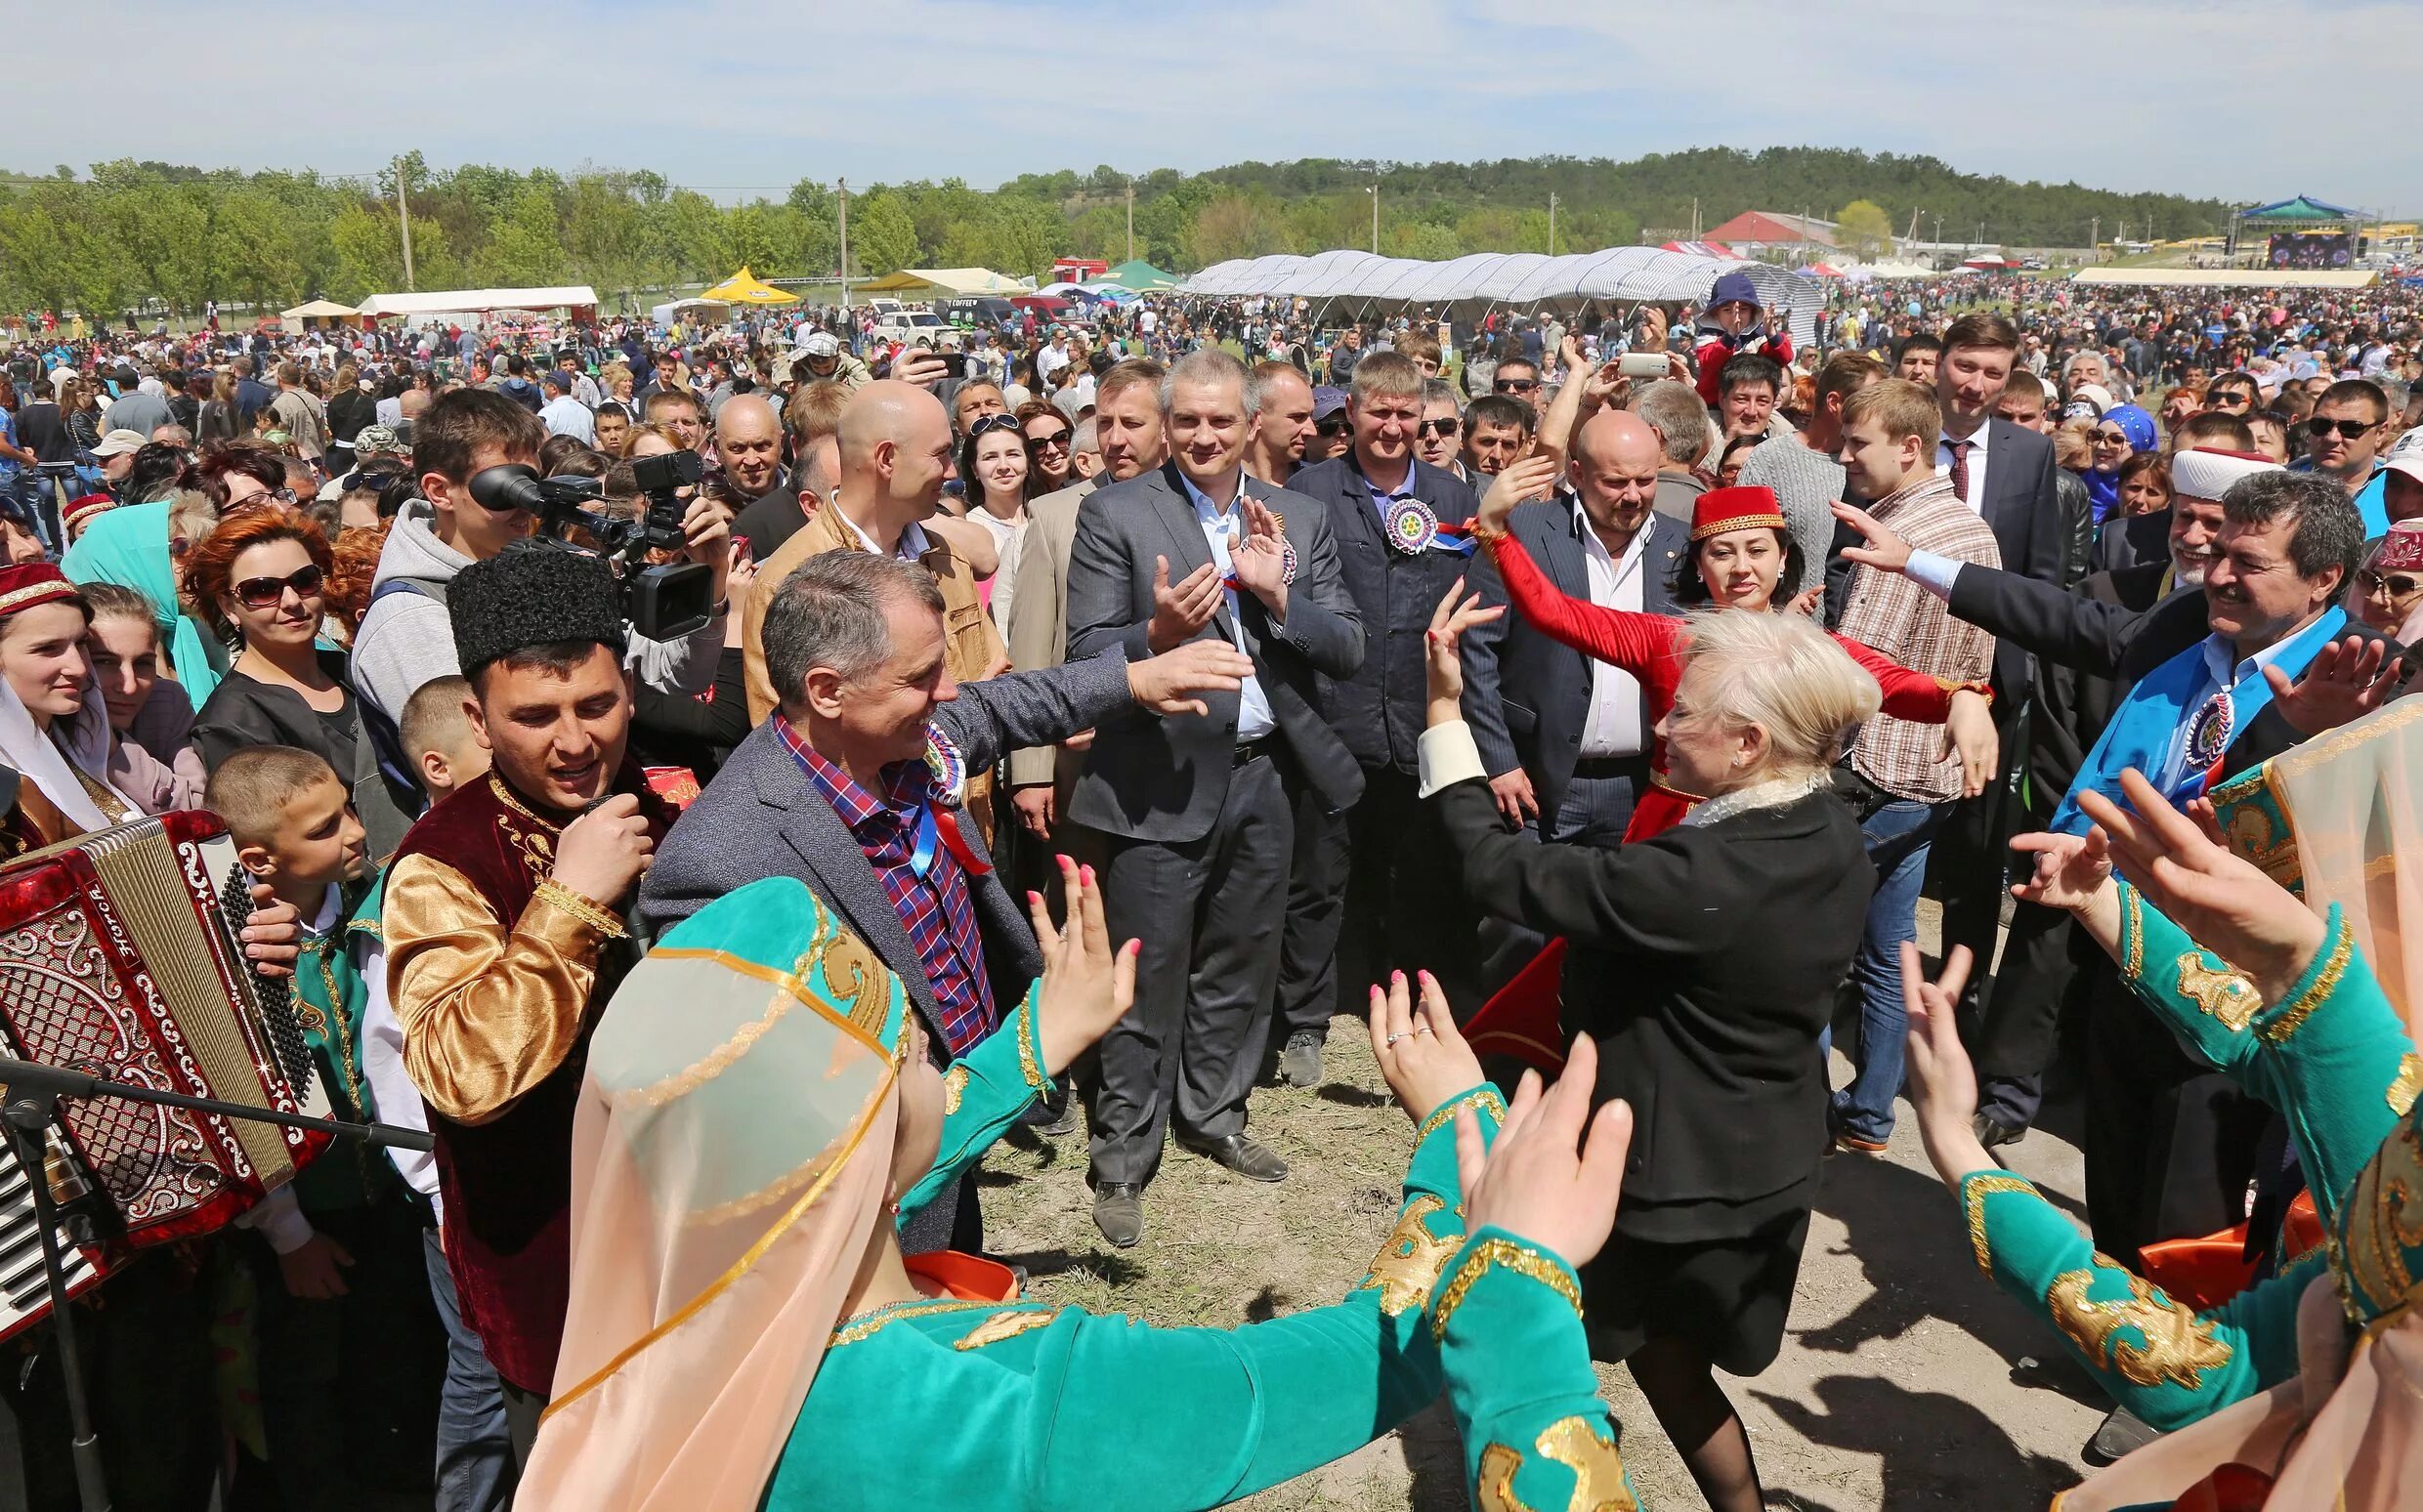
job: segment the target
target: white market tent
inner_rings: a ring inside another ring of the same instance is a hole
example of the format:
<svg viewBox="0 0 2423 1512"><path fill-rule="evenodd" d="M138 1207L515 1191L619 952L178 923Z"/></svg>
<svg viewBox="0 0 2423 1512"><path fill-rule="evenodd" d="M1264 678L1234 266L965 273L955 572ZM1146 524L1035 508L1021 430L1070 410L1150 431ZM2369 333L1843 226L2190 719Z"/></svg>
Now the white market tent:
<svg viewBox="0 0 2423 1512"><path fill-rule="evenodd" d="M2317 270L2133 268L2092 267L2079 270L2070 280L2081 285L2151 287L2213 287L2258 289L2306 289L2356 290L2372 286L2379 274L2370 270Z"/></svg>
<svg viewBox="0 0 2423 1512"><path fill-rule="evenodd" d="M1854 281L1881 279L1935 278L1941 275L1932 268L1912 262L1886 260L1871 264L1848 264L1836 265L1842 275Z"/></svg>
<svg viewBox="0 0 2423 1512"><path fill-rule="evenodd" d="M1480 253L1441 263L1388 258L1358 251L1333 251L1309 256L1276 255L1217 263L1179 284L1179 294L1212 297L1276 296L1395 304L1442 305L1470 302L1526 308L1538 305L1575 305L1583 302L1670 303L1704 301L1717 277L1731 271L1749 273L1769 306L1815 310L1823 304L1824 293L1787 270L1759 263L1669 252L1657 247L1626 246L1576 255Z"/></svg>
<svg viewBox="0 0 2423 1512"><path fill-rule="evenodd" d="M359 311L365 318L487 313L496 311L594 310L600 304L597 294L588 285L529 288L499 288L427 292L377 294L363 301Z"/></svg>

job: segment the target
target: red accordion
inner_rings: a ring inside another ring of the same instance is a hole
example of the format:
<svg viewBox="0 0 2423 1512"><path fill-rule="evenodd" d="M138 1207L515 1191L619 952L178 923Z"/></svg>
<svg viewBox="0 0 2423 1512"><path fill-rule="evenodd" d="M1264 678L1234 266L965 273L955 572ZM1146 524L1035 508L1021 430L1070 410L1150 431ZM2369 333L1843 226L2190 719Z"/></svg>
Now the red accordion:
<svg viewBox="0 0 2423 1512"><path fill-rule="evenodd" d="M292 1113L326 1114L330 1109L284 984L256 978L242 958L236 933L251 904L223 823L208 813L181 813L111 827L23 857L0 870L0 1035L19 1059L69 1068L109 1080ZM283 1184L327 1145L328 1134L106 1097L61 1100L48 1176L68 1216L69 1236L94 1273L104 1273L129 1249L214 1232ZM28 1322L16 1257L32 1231L29 1212L0 1207L0 1335Z"/></svg>

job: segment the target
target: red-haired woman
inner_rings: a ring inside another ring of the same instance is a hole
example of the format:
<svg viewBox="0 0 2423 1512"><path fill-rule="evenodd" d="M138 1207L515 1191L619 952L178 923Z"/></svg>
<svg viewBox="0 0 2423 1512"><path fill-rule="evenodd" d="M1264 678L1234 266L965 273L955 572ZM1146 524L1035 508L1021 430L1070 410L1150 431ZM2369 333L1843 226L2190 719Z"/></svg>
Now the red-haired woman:
<svg viewBox="0 0 2423 1512"><path fill-rule="evenodd" d="M196 607L216 630L242 643L232 667L196 716L192 741L210 770L238 748L256 744L283 744L317 752L348 782L354 772L358 724L341 653L317 645L334 565L332 552L320 529L303 514L281 505L262 505L231 515L190 552L187 586Z"/></svg>

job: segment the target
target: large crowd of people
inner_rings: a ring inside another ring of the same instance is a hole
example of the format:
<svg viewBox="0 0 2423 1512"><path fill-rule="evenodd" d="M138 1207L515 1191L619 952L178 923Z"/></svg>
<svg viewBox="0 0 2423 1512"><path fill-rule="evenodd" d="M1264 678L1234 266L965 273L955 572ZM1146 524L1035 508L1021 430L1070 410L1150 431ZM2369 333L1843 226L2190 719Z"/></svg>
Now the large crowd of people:
<svg viewBox="0 0 2423 1512"><path fill-rule="evenodd" d="M2420 964L2401 952L2399 854L2418 855L2408 646L2423 629L2423 312L2410 292L2138 291L1989 278L1833 287L1812 327L1726 274L1698 307L1433 313L1156 295L897 344L872 309L667 327L642 320L66 335L25 326L0 385L0 863L151 815L206 807L227 824L259 903L245 936L264 971L289 975L335 1113L427 1132L433 1153L339 1145L226 1231L140 1254L75 1304L108 1487L121 1508L356 1508L400 1493L448 1508L1219 1505L1350 1452L1446 1393L1480 1507L1636 1505L1591 1362L1623 1362L1712 1509L1758 1509L1769 1491L1726 1388L1776 1360L1827 1164L1883 1155L1905 1102L1955 1199L1979 1262L2112 1397L2076 1506L2392 1507L2423 1472L2412 1399ZM1354 1018L1416 1130L1396 1231L1339 1303L1228 1330L1162 1329L1021 1297L1015 1254L988 1257L977 1168L1013 1124L1083 1154L1101 1243L1140 1244L1170 1146L1254 1183L1292 1175L1254 1126L1258 1086L1320 1087L1338 1020ZM1 1385L27 1506L77 1504L56 1333L27 1329ZM2028 1136L2048 1096L2083 1099L2087 1238L1992 1154ZM1921 899L1940 904L1943 965L1917 952Z"/></svg>

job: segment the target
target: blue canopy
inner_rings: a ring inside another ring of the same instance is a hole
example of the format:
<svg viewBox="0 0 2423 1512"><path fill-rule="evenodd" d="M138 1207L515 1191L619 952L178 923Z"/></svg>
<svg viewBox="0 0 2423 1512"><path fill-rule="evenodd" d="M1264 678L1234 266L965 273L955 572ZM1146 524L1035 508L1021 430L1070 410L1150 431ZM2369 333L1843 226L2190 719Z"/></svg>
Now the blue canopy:
<svg viewBox="0 0 2423 1512"><path fill-rule="evenodd" d="M2306 195L2291 198L2239 211L2239 220L2309 221L2354 220L2359 218L2359 212L2329 204Z"/></svg>

